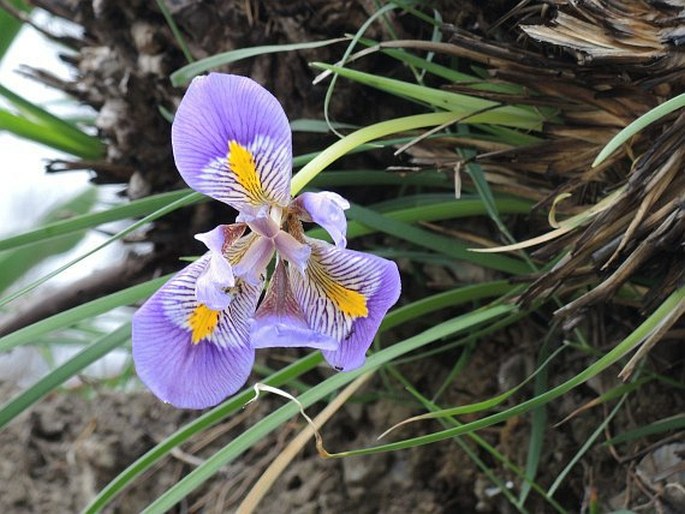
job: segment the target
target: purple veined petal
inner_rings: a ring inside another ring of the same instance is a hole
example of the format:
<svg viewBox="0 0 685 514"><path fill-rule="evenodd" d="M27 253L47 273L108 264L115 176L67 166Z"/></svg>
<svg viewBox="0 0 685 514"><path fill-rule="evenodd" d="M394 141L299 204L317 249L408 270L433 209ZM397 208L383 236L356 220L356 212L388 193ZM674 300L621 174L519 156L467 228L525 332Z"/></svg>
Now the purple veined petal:
<svg viewBox="0 0 685 514"><path fill-rule="evenodd" d="M242 212L256 213L265 205L287 205L289 201L292 158L291 133L287 118L278 100L258 83L246 77L215 73L193 79L179 106L172 127L172 144L176 164L183 178L191 188L232 206Z"/></svg>
<svg viewBox="0 0 685 514"><path fill-rule="evenodd" d="M311 253L311 248L307 245L298 241L290 234L284 231L280 231L274 239L275 245L279 255L302 272L303 272L308 264Z"/></svg>
<svg viewBox="0 0 685 514"><path fill-rule="evenodd" d="M275 251L275 245L272 239L263 237L257 234L250 234L241 240L233 248L238 252L229 256L229 260L233 263L233 272L238 277L253 285L263 282L263 278L268 265L271 261Z"/></svg>
<svg viewBox="0 0 685 514"><path fill-rule="evenodd" d="M195 293L197 301L214 310L223 310L227 308L233 297L227 290L235 286L235 279L232 268L227 259L222 255L212 252L208 252L209 260L206 266L202 271L196 281Z"/></svg>
<svg viewBox="0 0 685 514"><path fill-rule="evenodd" d="M303 274L291 268L289 273L293 291L309 325L313 330L329 336L341 343L337 350L323 352L325 358L335 368L342 371L348 371L363 365L367 351L387 310L398 300L401 287L398 268L394 262L372 255L340 248L318 240L308 239L312 252L309 265Z"/></svg>
<svg viewBox="0 0 685 514"><path fill-rule="evenodd" d="M138 375L151 391L162 400L180 408L201 409L215 405L241 388L249 376L254 360L254 349L249 346L249 320L254 314L262 286L252 286L239 282L235 288L233 301L225 311L214 311L197 302L195 295L195 282L208 263L207 255L182 270L153 295L133 316L133 358Z"/></svg>
<svg viewBox="0 0 685 514"><path fill-rule="evenodd" d="M240 213L236 219L238 221L246 223L250 228L253 231L264 237L271 238L275 236L280 229L280 217L278 222L271 217L269 212L259 212L256 216L248 213Z"/></svg>
<svg viewBox="0 0 685 514"><path fill-rule="evenodd" d="M229 249L242 235L247 227L243 224L232 224L230 225L220 225L211 231L204 233L196 234L195 238L203 242L210 250L209 262L199 276L196 282L196 299L201 303L214 310L225 310L232 299L232 295L227 292L227 288L232 288L235 284L235 277L227 256Z"/></svg>
<svg viewBox="0 0 685 514"><path fill-rule="evenodd" d="M264 298L261 303L252 323L250 337L253 348L286 347L306 347L329 350L337 350L338 342L334 339L324 334L314 331L310 328L300 307L291 289L284 261L279 260L272 276Z"/></svg>
<svg viewBox="0 0 685 514"><path fill-rule="evenodd" d="M292 203L295 208L298 215L304 221L316 223L325 229L330 235L337 247L342 248L346 247L346 237L347 223L344 211L350 207L350 203L337 193L329 192L307 192L298 196Z"/></svg>

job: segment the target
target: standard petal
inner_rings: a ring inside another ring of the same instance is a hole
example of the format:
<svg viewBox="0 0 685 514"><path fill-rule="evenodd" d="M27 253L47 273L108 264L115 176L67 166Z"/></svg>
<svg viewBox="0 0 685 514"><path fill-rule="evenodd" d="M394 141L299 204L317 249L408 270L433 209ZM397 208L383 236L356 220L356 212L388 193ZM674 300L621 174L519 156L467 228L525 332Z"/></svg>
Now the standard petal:
<svg viewBox="0 0 685 514"><path fill-rule="evenodd" d="M258 309L251 327L251 343L254 348L283 347L307 347L319 349L334 350L338 349L338 341L322 333L314 331L310 328L302 311L291 289L284 261L278 261L265 296Z"/></svg>
<svg viewBox="0 0 685 514"><path fill-rule="evenodd" d="M287 205L289 200L292 157L291 133L287 118L278 100L258 83L246 77L224 74L212 73L193 80L179 106L172 127L172 143L176 164L183 178L193 189L226 203L241 211L256 214L266 205Z"/></svg>
<svg viewBox="0 0 685 514"><path fill-rule="evenodd" d="M391 261L372 255L336 247L321 241L307 239L312 251L309 264L303 274L291 267L289 275L294 293L309 325L314 330L331 337L341 344L336 351L324 351L324 356L334 368L346 371L357 368L363 364L368 349L386 312L398 299L400 292L400 279L397 266Z"/></svg>
<svg viewBox="0 0 685 514"><path fill-rule="evenodd" d="M248 378L254 359L254 351L249 345L249 320L254 314L261 287L256 287L240 282L234 287L232 300L228 308L222 311L214 311L196 301L195 294L195 283L202 271L208 264L209 257L205 256L181 271L150 298L133 316L133 356L136 369L140 378L160 399L177 407L199 409L215 405L238 390Z"/></svg>
<svg viewBox="0 0 685 514"><path fill-rule="evenodd" d="M298 196L292 203L301 219L308 222L313 222L324 228L330 235L336 245L340 248L346 247L346 238L347 222L345 216L344 211L350 207L349 202L339 195L332 192L307 192Z"/></svg>

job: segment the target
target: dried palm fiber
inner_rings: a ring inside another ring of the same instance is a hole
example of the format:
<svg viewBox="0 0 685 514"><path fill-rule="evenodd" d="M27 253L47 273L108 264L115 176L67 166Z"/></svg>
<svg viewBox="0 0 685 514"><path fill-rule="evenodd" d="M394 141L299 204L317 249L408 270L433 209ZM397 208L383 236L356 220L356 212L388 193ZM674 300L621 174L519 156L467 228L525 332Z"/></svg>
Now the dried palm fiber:
<svg viewBox="0 0 685 514"><path fill-rule="evenodd" d="M640 308L647 311L670 294L685 277L685 189L684 158L685 116L674 112L645 129L603 163L593 168L592 162L603 147L618 132L637 117L683 91L685 54L679 45L685 35L685 2L593 0L584 2L555 2L549 18L542 24L518 26L529 37L507 44L491 42L451 27L451 42L438 44L416 41L397 42L386 45L431 50L484 64L492 80L520 87L517 94L490 93L473 84L452 84L449 89L506 103L526 104L553 111L542 131L542 142L505 147L469 137L452 136L424 141L409 150L416 163L435 165L448 170L460 169L470 161L480 165L493 189L533 199L540 208L548 209L561 193L573 193L573 205L567 200L555 206L557 212L568 214L586 211L614 192L608 207L579 227L541 247L533 256L546 259L560 258L553 268L537 277L520 300L526 304L557 291L577 298L556 312L570 329L590 306L610 301L628 280L640 285ZM461 159L454 150L458 147L475 148L477 155L469 160ZM538 14L546 11L538 4Z"/></svg>

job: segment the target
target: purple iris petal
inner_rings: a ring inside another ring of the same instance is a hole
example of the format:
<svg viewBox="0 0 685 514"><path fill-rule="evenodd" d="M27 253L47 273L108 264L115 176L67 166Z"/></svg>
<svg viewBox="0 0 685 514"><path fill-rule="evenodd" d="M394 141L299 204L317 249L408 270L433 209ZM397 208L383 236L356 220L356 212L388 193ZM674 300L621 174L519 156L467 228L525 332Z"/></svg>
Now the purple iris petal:
<svg viewBox="0 0 685 514"><path fill-rule="evenodd" d="M274 239L275 244L279 254L292 265L301 271L299 272L304 272L311 254L311 250L309 246L298 241L290 234L281 230Z"/></svg>
<svg viewBox="0 0 685 514"><path fill-rule="evenodd" d="M133 357L139 377L159 398L177 407L199 409L215 405L241 388L249 376L254 360L254 349L249 346L249 319L255 311L261 288L244 286L226 311L214 313L203 308L195 299L195 282L208 261L208 257L203 257L182 270L150 298L133 316ZM208 312L216 315L215 322L208 328L190 322L191 317L198 312ZM193 342L193 336L203 336Z"/></svg>
<svg viewBox="0 0 685 514"><path fill-rule="evenodd" d="M235 279L232 268L228 262L223 256L208 252L210 256L209 261L197 280L195 289L197 301L214 310L222 310L226 309L232 299L232 295L226 292L226 289L231 288L235 285Z"/></svg>
<svg viewBox="0 0 685 514"><path fill-rule="evenodd" d="M310 327L316 331L334 338L341 344L336 351L324 351L324 356L331 365L338 370L349 371L362 365L367 351L386 312L398 299L400 292L400 280L397 266L391 261L372 255L336 247L318 240L308 239L312 252L309 265L304 274L291 270L290 277L293 291Z"/></svg>
<svg viewBox="0 0 685 514"><path fill-rule="evenodd" d="M273 240L256 234L252 234L246 237L251 239L246 250L238 262L234 265L233 270L235 275L242 278L247 282L253 285L260 283L263 279L267 266L272 259L275 250L275 246Z"/></svg>
<svg viewBox="0 0 685 514"><path fill-rule="evenodd" d="M182 176L191 188L226 203L243 212L258 212L264 204L275 204L286 206L290 198L290 182L292 157L291 134L287 118L277 98L248 77L213 73L193 80L179 106L172 127L172 143L176 164Z"/></svg>
<svg viewBox="0 0 685 514"><path fill-rule="evenodd" d="M245 224L232 224L230 225L220 225L211 231L204 233L196 234L195 238L203 242L209 248L211 256L207 265L198 278L196 285L196 298L198 302L206 305L210 308L216 310L226 309L233 296L225 291L235 285L235 278L232 268L227 259L227 253L231 246L241 237L245 230Z"/></svg>
<svg viewBox="0 0 685 514"><path fill-rule="evenodd" d="M346 238L347 222L345 216L344 211L350 207L349 202L339 195L332 192L316 192L318 193L307 192L298 196L292 203L296 208L300 216L304 221L313 222L324 228L330 235L336 245L343 249L346 245Z"/></svg>
<svg viewBox="0 0 685 514"><path fill-rule="evenodd" d="M254 348L283 347L306 347L329 350L337 350L338 342L326 335L312 330L307 323L304 315L291 290L284 262L279 260L272 277L265 296L258 309L251 327L250 340Z"/></svg>
<svg viewBox="0 0 685 514"><path fill-rule="evenodd" d="M279 224L270 217L268 213L260 213L256 216L248 214L242 213L237 218L237 220L247 223L250 228L255 232L265 237L272 238L277 234L280 229Z"/></svg>
<svg viewBox="0 0 685 514"><path fill-rule="evenodd" d="M208 232L196 234L194 237L205 244L210 251L220 255L226 255L228 249L245 233L246 225L241 223L225 224L219 225L212 230Z"/></svg>

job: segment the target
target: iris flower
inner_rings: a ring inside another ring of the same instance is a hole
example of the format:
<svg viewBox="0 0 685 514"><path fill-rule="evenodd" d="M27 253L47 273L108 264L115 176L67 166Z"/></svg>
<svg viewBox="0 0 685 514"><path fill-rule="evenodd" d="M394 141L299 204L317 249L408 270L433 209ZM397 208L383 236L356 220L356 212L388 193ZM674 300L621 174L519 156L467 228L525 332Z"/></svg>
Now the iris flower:
<svg viewBox="0 0 685 514"><path fill-rule="evenodd" d="M173 153L180 174L190 187L238 210L236 221L195 236L207 246L208 251L162 286L133 316L133 357L138 375L159 399L181 408L204 408L217 404L243 386L252 370L256 349L274 347L307 347L321 350L326 360L337 370L348 371L360 366L385 313L397 301L401 288L396 264L380 257L346 249L346 219L344 213L350 203L334 192L308 192L291 199L292 145L288 119L276 98L251 79L235 75L212 74L194 79L179 106L172 128ZM302 222L314 222L328 231L334 244L305 236ZM275 263L264 296L267 268L275 256Z"/></svg>

